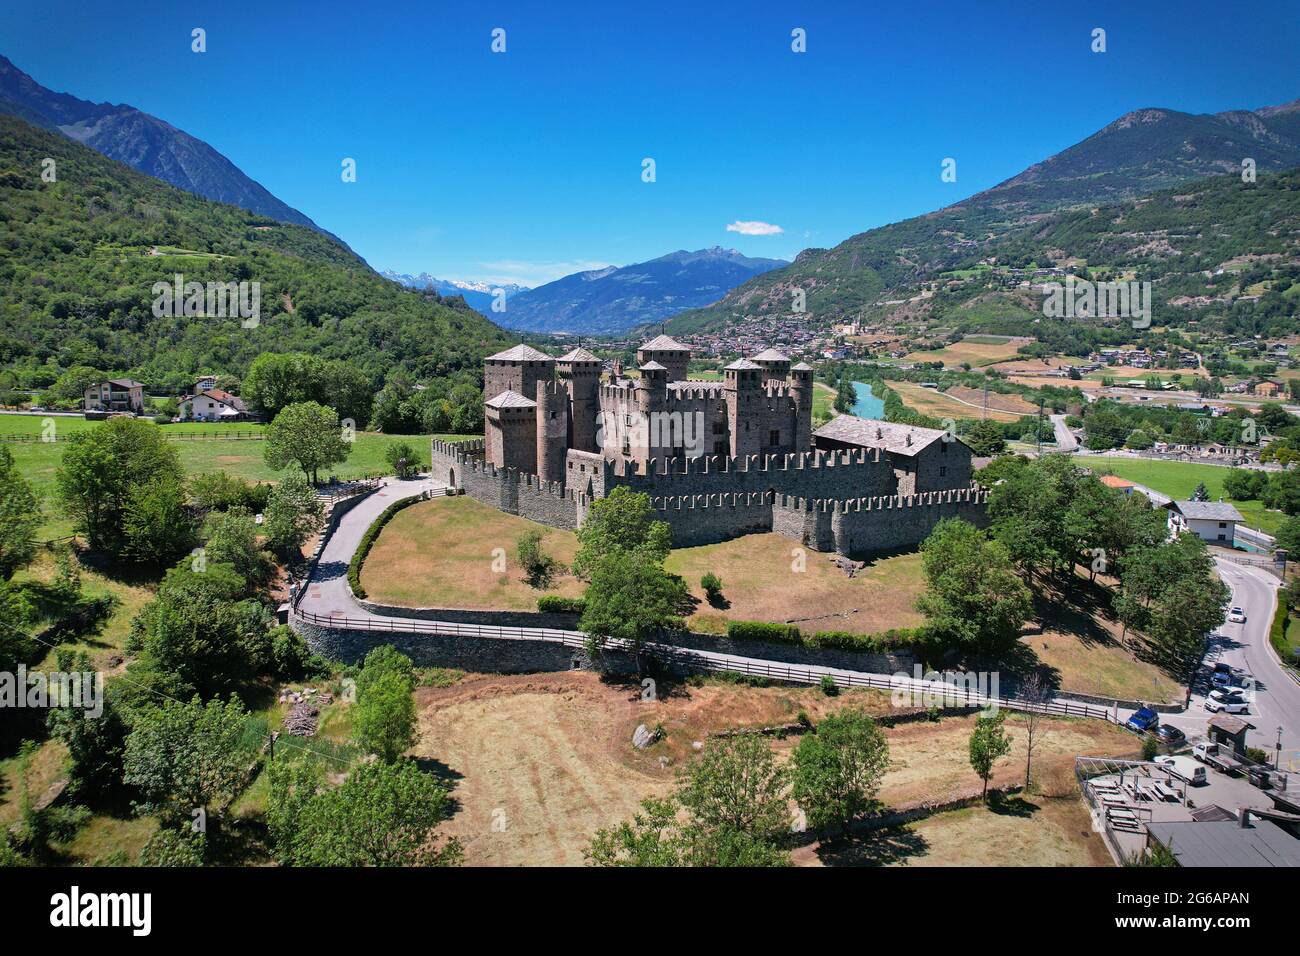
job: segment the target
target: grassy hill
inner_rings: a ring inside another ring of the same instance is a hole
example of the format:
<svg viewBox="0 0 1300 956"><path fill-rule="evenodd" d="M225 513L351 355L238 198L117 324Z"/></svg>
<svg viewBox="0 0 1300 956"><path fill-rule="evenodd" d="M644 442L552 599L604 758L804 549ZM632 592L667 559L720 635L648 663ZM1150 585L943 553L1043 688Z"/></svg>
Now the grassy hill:
<svg viewBox="0 0 1300 956"><path fill-rule="evenodd" d="M320 233L195 196L134 171L64 137L8 116L0 116L0 362L20 384L41 388L62 370L80 364L125 373L155 387L182 387L199 370L241 375L262 351L300 351L352 362L379 383L394 365L423 378L478 366L481 357L506 345L505 333L458 300L405 289L378 276L350 250ZM158 281L171 282L178 272L188 281L258 281L262 292L260 326L244 329L238 318L154 317L151 288ZM57 182L42 181L44 159L54 159Z"/></svg>

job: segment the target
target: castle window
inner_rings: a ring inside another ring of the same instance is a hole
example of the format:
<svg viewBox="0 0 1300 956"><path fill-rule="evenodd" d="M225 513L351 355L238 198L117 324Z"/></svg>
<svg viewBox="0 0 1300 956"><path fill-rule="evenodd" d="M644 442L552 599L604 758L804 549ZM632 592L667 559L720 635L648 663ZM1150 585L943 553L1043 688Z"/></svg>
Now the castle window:
<svg viewBox="0 0 1300 956"><path fill-rule="evenodd" d="M775 429L770 431L769 436L769 445L776 446L780 444L780 431Z"/></svg>
<svg viewBox="0 0 1300 956"><path fill-rule="evenodd" d="M946 440L941 442L941 453L946 454L950 443L950 442Z"/></svg>
<svg viewBox="0 0 1300 956"><path fill-rule="evenodd" d="M947 471L946 466L941 466L939 470L939 477L946 477Z"/></svg>
<svg viewBox="0 0 1300 956"><path fill-rule="evenodd" d="M557 412L553 410L551 411L550 412L550 418L553 420L557 418Z"/></svg>

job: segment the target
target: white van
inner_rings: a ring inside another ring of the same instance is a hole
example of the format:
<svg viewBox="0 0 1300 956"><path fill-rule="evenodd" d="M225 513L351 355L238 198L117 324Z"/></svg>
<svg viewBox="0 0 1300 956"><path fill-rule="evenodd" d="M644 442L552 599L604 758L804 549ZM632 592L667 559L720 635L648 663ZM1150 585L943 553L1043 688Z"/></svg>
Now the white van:
<svg viewBox="0 0 1300 956"><path fill-rule="evenodd" d="M1199 786L1207 783L1207 773L1205 767L1190 757L1182 756L1163 756L1157 758L1156 762L1167 768L1172 775L1194 786Z"/></svg>

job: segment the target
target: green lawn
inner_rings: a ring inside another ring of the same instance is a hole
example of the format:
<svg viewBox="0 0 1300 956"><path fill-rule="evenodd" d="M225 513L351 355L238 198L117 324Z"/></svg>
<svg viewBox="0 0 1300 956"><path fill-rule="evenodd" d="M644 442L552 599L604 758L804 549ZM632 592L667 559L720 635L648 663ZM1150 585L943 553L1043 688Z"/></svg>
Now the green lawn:
<svg viewBox="0 0 1300 956"><path fill-rule="evenodd" d="M247 423L182 423L163 426L165 435L171 436L187 475L224 471L252 481L276 481L280 474L264 464L262 435L266 426ZM55 476L69 435L99 427L100 423L79 417L0 415L0 440L7 435L41 437L47 420L53 423L55 441L4 441L20 470L43 500L46 520L37 534L42 541L72 534L69 522L59 514L53 500ZM427 465L430 436L411 436L358 432L349 459L328 472L344 479L391 472L383 456L389 446L405 440L421 451L422 459ZM445 440L457 440L466 436L438 435Z"/></svg>
<svg viewBox="0 0 1300 956"><path fill-rule="evenodd" d="M1272 534L1286 517L1282 512L1266 510L1260 501L1242 501L1229 498L1223 494L1223 480L1230 469L1221 466L1184 462L1099 456L1078 456L1075 461L1099 473L1110 473L1146 486L1174 498L1185 500L1189 498L1199 483L1204 483L1212 500L1222 498L1236 506L1250 527Z"/></svg>

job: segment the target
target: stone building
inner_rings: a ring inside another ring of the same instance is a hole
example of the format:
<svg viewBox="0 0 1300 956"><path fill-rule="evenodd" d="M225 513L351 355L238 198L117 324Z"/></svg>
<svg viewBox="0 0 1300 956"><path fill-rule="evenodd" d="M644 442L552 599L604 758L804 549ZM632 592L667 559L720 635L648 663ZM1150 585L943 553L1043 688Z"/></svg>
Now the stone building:
<svg viewBox="0 0 1300 956"><path fill-rule="evenodd" d="M723 382L688 379L689 348L662 334L637 349L637 376L625 376L617 365L606 381L599 358L579 347L557 359L521 344L485 359L485 437L482 442L432 443L434 476L497 508L562 528L578 527L590 503L620 485L647 493L679 546L710 542L748 533L777 531L816 549L856 554L916 545L940 518L957 515L983 523L985 493L972 485L970 448L946 432L842 415L812 432L813 369L772 348L725 366Z"/></svg>

